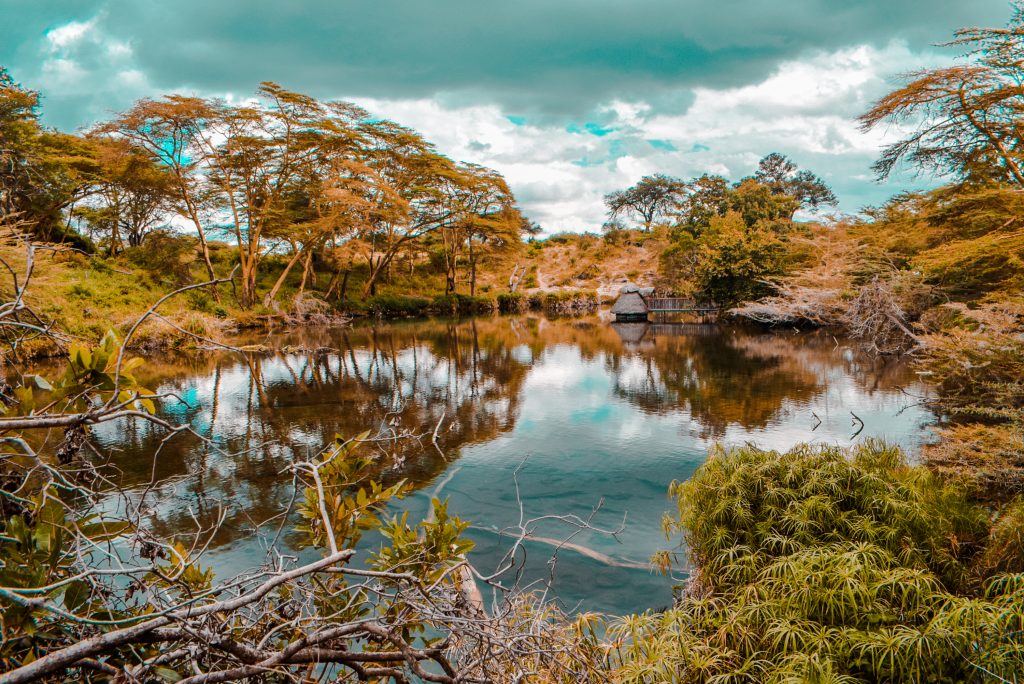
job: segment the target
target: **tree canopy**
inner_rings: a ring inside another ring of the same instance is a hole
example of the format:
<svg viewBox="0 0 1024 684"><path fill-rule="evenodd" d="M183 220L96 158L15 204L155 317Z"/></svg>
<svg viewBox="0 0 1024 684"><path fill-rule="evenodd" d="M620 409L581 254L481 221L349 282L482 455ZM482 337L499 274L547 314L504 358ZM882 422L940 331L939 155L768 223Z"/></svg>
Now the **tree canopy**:
<svg viewBox="0 0 1024 684"><path fill-rule="evenodd" d="M956 39L948 45L967 50L961 62L952 66L922 70L911 74L905 85L887 94L860 118L862 129L870 130L884 123L909 124L914 128L907 136L886 148L874 167L881 179L889 176L901 161L925 171L967 179L990 178L1024 187L1024 134L1020 124L1024 112L1024 5L1018 2L1011 20L1006 28L965 28L956 32Z"/></svg>

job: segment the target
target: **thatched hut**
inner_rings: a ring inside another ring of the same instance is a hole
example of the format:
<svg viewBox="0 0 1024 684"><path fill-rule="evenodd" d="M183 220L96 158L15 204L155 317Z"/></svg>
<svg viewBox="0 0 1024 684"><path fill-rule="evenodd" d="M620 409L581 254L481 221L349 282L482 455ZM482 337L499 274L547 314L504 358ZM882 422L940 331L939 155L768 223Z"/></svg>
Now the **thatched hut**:
<svg viewBox="0 0 1024 684"><path fill-rule="evenodd" d="M627 321L646 321L648 317L648 306L646 298L654 291L650 288L642 289L632 283L628 283L620 289L620 293L611 310L615 317L616 321L622 322Z"/></svg>

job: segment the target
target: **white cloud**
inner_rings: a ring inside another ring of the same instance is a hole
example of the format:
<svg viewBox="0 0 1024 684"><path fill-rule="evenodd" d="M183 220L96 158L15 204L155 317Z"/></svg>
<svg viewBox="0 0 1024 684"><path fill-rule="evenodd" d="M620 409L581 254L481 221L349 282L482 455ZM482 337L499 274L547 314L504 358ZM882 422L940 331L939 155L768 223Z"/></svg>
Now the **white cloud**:
<svg viewBox="0 0 1024 684"><path fill-rule="evenodd" d="M892 86L891 75L935 63L935 54L915 53L898 41L880 49L866 46L815 54L801 60L784 63L763 82L730 89L697 88L692 105L684 112L659 112L648 102L613 101L598 109L603 136L576 127L512 123L497 106L445 107L436 100L398 100L366 99L359 102L376 114L392 118L416 128L453 158L489 165L505 175L529 216L550 232L596 230L604 220L603 194L630 184L647 174L659 172L685 177L714 172L735 179L751 173L761 155L779 150L834 183L845 211L856 211L867 201L879 201L894 191L873 185L869 168L884 143L899 134L897 130L861 132L854 118Z"/></svg>
<svg viewBox="0 0 1024 684"><path fill-rule="evenodd" d="M835 188L845 211L856 211L866 203L877 203L901 188L875 186L869 169L884 141L893 139L900 130L859 131L853 118L890 87L892 75L937 62L934 52L914 52L898 41L883 48L864 46L814 54L782 64L762 82L734 88L660 89L643 102L614 99L594 109L594 121L525 121L508 115L498 104L455 105L445 96L417 99L360 99L356 101L371 111L417 129L452 158L490 166L505 175L527 214L548 232L598 230L605 219L603 195L633 183L646 174L665 173L686 178L709 172L737 179L752 172L759 157L778 150L826 178ZM97 18L68 23L48 31L41 45L38 74L26 78L53 100L74 101L97 120L141 97L159 94L136 58L131 44L106 34ZM218 93L231 101L248 101L252 95L242 87L236 93ZM689 102L685 110L671 111L672 103Z"/></svg>
<svg viewBox="0 0 1024 684"><path fill-rule="evenodd" d="M90 32L96 27L96 18L93 19L85 22L77 22L73 21L69 23L50 30L46 35L51 51L57 51L66 48L80 41Z"/></svg>

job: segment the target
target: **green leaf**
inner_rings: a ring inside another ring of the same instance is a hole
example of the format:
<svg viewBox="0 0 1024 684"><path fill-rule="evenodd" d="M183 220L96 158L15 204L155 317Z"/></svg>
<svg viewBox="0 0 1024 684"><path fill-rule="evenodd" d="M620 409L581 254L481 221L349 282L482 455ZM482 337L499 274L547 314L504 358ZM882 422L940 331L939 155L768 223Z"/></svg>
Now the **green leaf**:
<svg viewBox="0 0 1024 684"><path fill-rule="evenodd" d="M121 521L107 521L86 525L79 527L80 532L87 537L94 541L106 541L128 533L134 529L132 523Z"/></svg>
<svg viewBox="0 0 1024 684"><path fill-rule="evenodd" d="M81 580L75 580L68 585L64 593L63 600L64 605L67 610L73 612L82 606L88 601L91 592L88 584Z"/></svg>
<svg viewBox="0 0 1024 684"><path fill-rule="evenodd" d="M182 676L172 669L164 667L158 667L154 669L154 673L158 675L162 679L173 684L182 680Z"/></svg>

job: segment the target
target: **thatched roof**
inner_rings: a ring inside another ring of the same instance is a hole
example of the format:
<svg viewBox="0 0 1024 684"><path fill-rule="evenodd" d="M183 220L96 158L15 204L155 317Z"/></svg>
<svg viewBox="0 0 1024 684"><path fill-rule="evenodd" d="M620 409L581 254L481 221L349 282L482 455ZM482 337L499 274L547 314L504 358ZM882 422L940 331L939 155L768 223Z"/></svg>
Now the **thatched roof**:
<svg viewBox="0 0 1024 684"><path fill-rule="evenodd" d="M637 292L627 292L619 296L611 309L611 313L617 315L646 315L648 311L648 306L643 296Z"/></svg>

